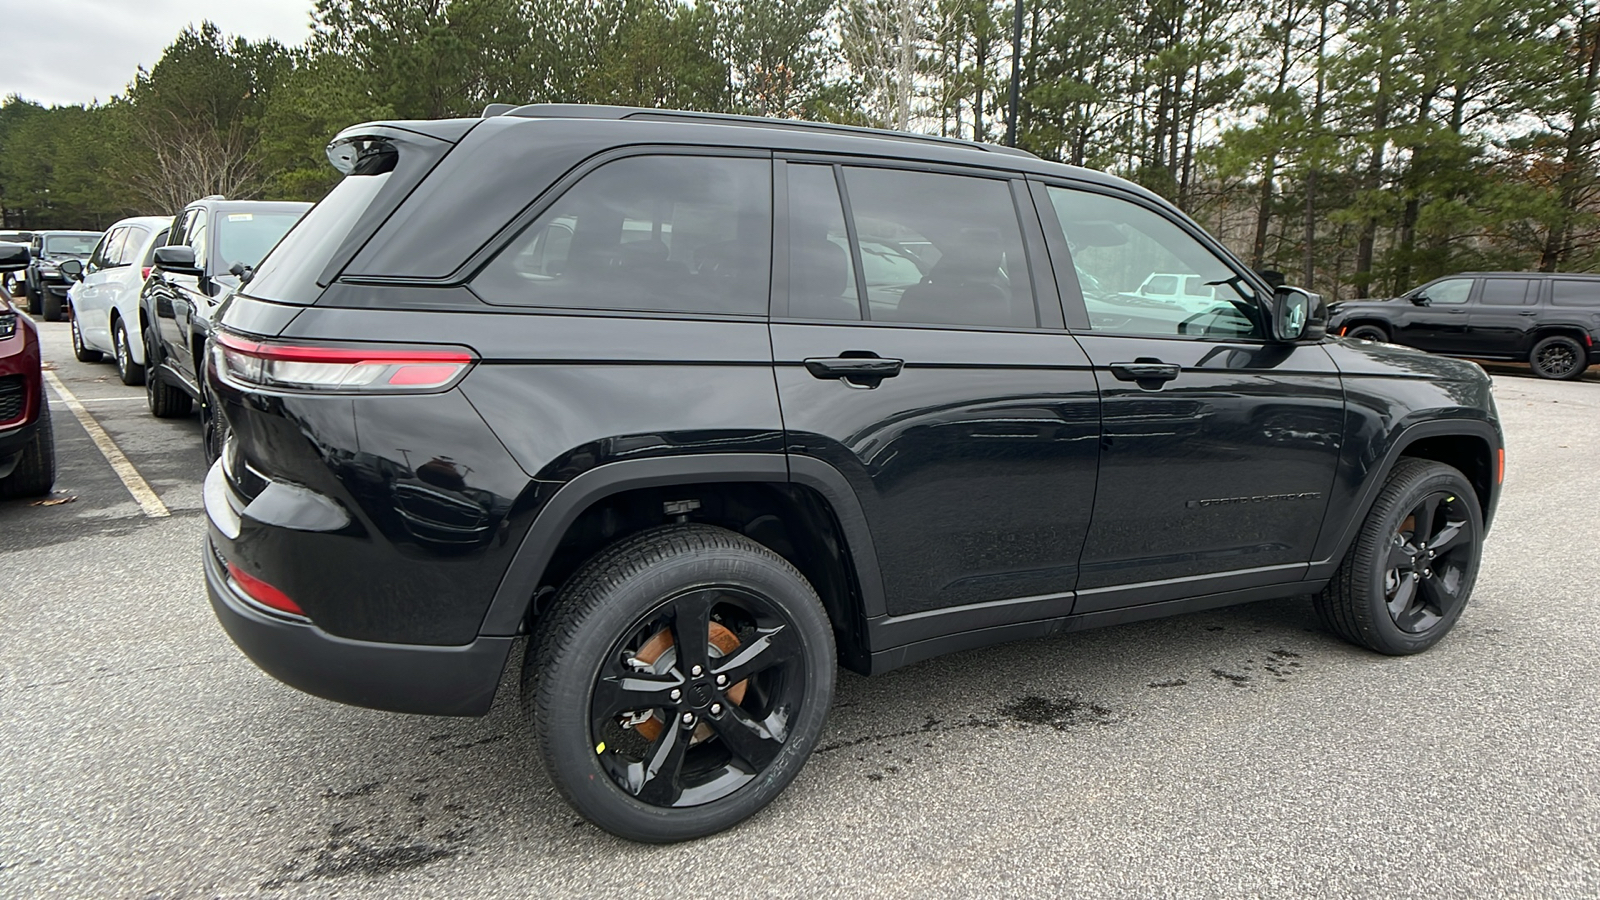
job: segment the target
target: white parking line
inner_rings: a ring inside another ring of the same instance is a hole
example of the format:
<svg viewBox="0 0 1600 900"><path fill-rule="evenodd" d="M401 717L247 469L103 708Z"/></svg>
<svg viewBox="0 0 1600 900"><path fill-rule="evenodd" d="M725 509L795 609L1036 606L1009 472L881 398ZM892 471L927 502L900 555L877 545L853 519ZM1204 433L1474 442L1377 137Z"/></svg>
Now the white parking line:
<svg viewBox="0 0 1600 900"><path fill-rule="evenodd" d="M47 370L43 373L52 388L75 415L147 517L170 517L170 511L104 429L92 416L83 404L60 380L55 373Z"/></svg>

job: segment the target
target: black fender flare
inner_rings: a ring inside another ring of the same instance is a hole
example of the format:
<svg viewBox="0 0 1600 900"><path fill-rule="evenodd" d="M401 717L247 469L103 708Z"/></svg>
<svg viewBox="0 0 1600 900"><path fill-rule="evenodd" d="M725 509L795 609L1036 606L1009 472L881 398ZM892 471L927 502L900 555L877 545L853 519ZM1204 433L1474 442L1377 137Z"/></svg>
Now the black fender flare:
<svg viewBox="0 0 1600 900"><path fill-rule="evenodd" d="M1447 436L1468 436L1483 439L1489 447L1491 472L1497 464L1496 455L1503 450L1503 441L1500 433L1489 420L1466 418L1449 418L1418 422L1403 429L1380 460L1370 468L1353 508L1356 512L1348 518L1342 530L1335 533L1325 529L1318 541L1317 549L1306 576L1307 581L1324 581L1333 575L1358 533L1389 476L1408 447L1425 438ZM1490 497L1480 499L1484 506L1484 523L1487 530L1498 502L1500 486L1496 477L1492 476Z"/></svg>
<svg viewBox="0 0 1600 900"><path fill-rule="evenodd" d="M595 467L569 480L544 504L517 550L494 595L479 630L483 636L507 636L519 633L541 578L562 536L587 508L609 496L636 489L690 483L725 482L795 483L814 489L831 505L847 544L846 549L862 596L864 616L882 615L885 609L881 578L866 519L859 501L844 476L831 466L816 459L761 453L711 454L618 461Z"/></svg>

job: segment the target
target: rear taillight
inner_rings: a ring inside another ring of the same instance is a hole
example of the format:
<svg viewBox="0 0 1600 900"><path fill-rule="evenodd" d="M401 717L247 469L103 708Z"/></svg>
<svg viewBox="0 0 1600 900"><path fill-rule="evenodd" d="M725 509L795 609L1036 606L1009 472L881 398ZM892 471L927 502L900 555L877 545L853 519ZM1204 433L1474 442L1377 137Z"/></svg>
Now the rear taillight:
<svg viewBox="0 0 1600 900"><path fill-rule="evenodd" d="M248 385L278 389L362 393L387 393L443 390L453 385L478 359L469 349L383 346L318 345L269 341L255 341L220 331L214 333L213 345L217 369L227 377Z"/></svg>
<svg viewBox="0 0 1600 900"><path fill-rule="evenodd" d="M261 605L277 611L304 617L304 613L300 607L282 591L262 580L246 573L236 563L228 562L227 569L236 586L252 600Z"/></svg>

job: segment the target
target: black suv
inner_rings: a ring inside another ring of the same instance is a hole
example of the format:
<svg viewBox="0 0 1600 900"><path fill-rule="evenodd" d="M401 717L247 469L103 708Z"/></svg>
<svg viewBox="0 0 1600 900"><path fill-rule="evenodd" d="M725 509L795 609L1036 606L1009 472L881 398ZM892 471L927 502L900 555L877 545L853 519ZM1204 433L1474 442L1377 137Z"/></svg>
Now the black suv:
<svg viewBox="0 0 1600 900"><path fill-rule="evenodd" d="M73 281L59 269L61 263L68 260L82 261L88 258L103 236L102 232L56 231L34 232L31 244L32 257L24 278L28 312L41 316L48 321L61 321L66 304L66 297Z"/></svg>
<svg viewBox="0 0 1600 900"><path fill-rule="evenodd" d="M145 382L150 413L162 418L187 416L196 400L200 401L208 451L214 456L218 446L214 426L197 373L214 312L239 285L250 278L254 268L312 206L298 202L231 201L215 195L189 204L175 219L165 245L154 250L154 266L140 294L140 324L145 343Z"/></svg>
<svg viewBox="0 0 1600 900"><path fill-rule="evenodd" d="M1529 273L1464 273L1435 280L1392 300L1345 301L1332 305L1330 326L1336 333L1359 339L1396 343L1442 354L1492 360L1527 361L1538 376L1553 379L1578 379L1590 365L1600 364L1600 275Z"/></svg>
<svg viewBox="0 0 1600 900"><path fill-rule="evenodd" d="M1327 336L1321 299L1251 271L1167 202L1119 179L994 147L893 133L655 110L538 105L490 110L483 119L378 123L346 129L328 149L345 180L291 232L219 313L205 375L230 436L206 480L208 593L223 627L262 668L290 685L342 702L416 713L478 715L489 710L514 640L529 635L520 691L551 779L576 809L608 831L649 842L682 839L728 827L766 805L799 771L822 731L838 665L867 674L986 644L1265 599L1314 594L1323 621L1340 636L1385 654L1417 653L1438 641L1463 613L1499 492L1503 444L1488 379L1476 364ZM1152 272L1194 275L1212 289L1170 303L1135 295Z"/></svg>

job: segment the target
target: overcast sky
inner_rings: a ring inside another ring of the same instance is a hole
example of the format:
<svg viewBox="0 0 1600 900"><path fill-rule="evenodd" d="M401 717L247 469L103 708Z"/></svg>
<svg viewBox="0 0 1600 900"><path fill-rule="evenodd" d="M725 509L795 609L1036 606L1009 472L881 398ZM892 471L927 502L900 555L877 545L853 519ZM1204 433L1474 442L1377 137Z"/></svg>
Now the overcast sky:
<svg viewBox="0 0 1600 900"><path fill-rule="evenodd" d="M308 34L313 0L0 0L0 97L15 93L45 104L80 104L122 93L140 65L148 69L184 27L209 19L225 33L255 40L272 37L285 44L300 44Z"/></svg>

